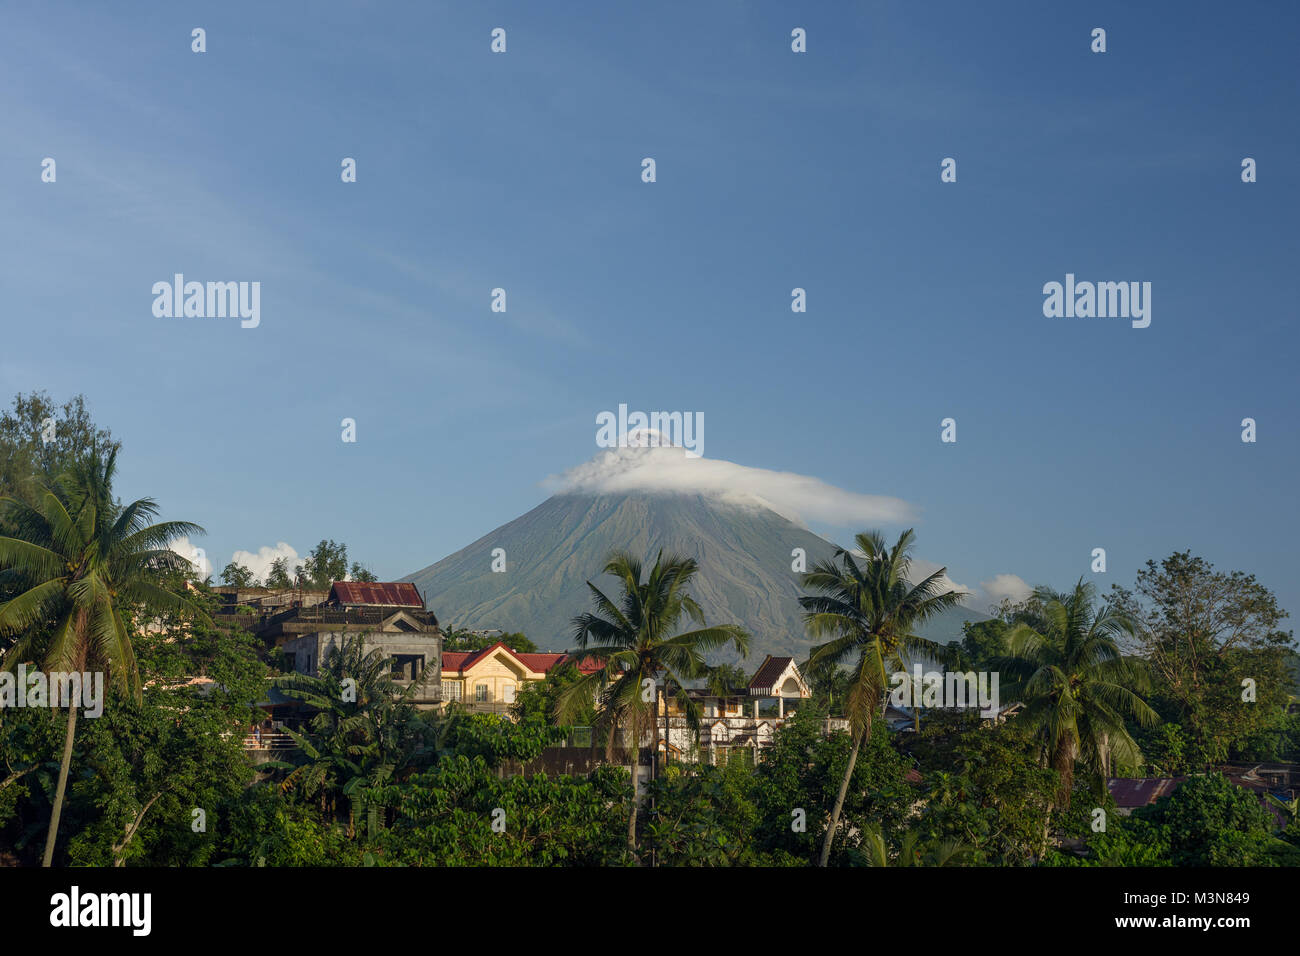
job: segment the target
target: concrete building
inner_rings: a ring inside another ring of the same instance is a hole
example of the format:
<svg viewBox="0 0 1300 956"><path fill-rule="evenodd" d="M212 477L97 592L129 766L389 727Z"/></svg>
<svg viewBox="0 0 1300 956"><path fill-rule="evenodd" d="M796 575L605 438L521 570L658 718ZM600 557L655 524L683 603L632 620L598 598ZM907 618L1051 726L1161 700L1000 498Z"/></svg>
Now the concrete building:
<svg viewBox="0 0 1300 956"><path fill-rule="evenodd" d="M292 607L270 617L257 632L284 652L297 672L317 676L326 657L353 637L360 637L365 654L377 649L393 662L394 679L404 685L423 677L427 668L433 669L414 698L415 705L424 709L438 707L441 701L441 683L436 677L442 670L442 634L435 616L424 607L424 600L412 583L335 582L321 604Z"/></svg>

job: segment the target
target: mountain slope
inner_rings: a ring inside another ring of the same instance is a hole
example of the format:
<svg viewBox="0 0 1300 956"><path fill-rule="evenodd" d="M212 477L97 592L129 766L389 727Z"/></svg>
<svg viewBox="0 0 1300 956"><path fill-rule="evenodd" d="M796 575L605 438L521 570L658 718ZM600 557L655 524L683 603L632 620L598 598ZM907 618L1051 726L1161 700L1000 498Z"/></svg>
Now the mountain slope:
<svg viewBox="0 0 1300 956"><path fill-rule="evenodd" d="M760 505L733 504L694 494L630 494L560 494L435 564L409 575L445 626L523 631L543 649L560 650L572 647L571 617L590 608L589 580L610 594L615 582L601 573L610 551L625 549L649 564L660 549L696 558L701 568L690 589L710 623L740 623L752 634L751 661L770 653L805 657L810 646L800 621L798 574L791 569L793 548L804 548L808 564L834 555L835 545ZM961 620L982 620L987 616L962 609L928 625L925 635L942 641L961 637ZM491 570L495 548L505 551L506 572L495 573Z"/></svg>

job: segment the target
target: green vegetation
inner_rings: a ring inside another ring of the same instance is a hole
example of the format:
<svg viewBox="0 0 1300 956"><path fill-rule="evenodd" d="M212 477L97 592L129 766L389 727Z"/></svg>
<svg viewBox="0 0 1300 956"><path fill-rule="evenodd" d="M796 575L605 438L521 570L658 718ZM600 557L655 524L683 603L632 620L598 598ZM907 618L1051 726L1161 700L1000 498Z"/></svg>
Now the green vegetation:
<svg viewBox="0 0 1300 956"><path fill-rule="evenodd" d="M704 676L708 668L703 654L730 645L743 655L748 652L749 635L736 625L705 626L704 615L686 589L699 567L694 560L660 554L643 581L642 562L629 554L615 554L603 570L617 579L622 593L614 600L588 581L595 610L573 618L577 658L590 653L601 665L599 670L571 681L559 699L559 716L563 721L596 702L595 729L607 740L607 753L612 757L617 735L623 733L632 741L641 741L649 731L654 733L656 753L661 741L657 716L671 694L692 729L699 730L700 705L687 694L688 681ZM637 776L633 772L627 835L628 851L635 860L637 847L637 817L640 799ZM683 615L700 627L681 633L674 633Z"/></svg>
<svg viewBox="0 0 1300 956"><path fill-rule="evenodd" d="M800 599L810 635L831 639L813 649L810 659L815 665L824 661L836 665L854 658L845 704L853 742L821 853L819 865L826 866L859 750L871 734L874 713L884 707L889 673L905 669L907 652L927 651L941 657L943 650L913 633L916 625L960 603L960 594L941 587L947 569L941 569L913 585L909 579L913 533L909 528L890 550L880 533L861 533L855 537L860 559L840 548L832 561L819 562L804 577L804 588L813 593Z"/></svg>
<svg viewBox="0 0 1300 956"><path fill-rule="evenodd" d="M352 562L349 570L347 545L335 542L331 539L322 539L312 550L304 561L291 570L286 557L277 558L272 563L265 582L259 582L250 568L234 562L227 564L220 574L221 584L240 588L265 587L273 589L288 589L298 584L307 589L328 590L334 581L346 581L373 582L377 580L376 575L358 562Z"/></svg>
<svg viewBox="0 0 1300 956"><path fill-rule="evenodd" d="M915 584L908 578L911 531L892 544L869 532L806 574L801 609L817 645L803 671L815 692L779 725L757 763L735 757L718 766L662 754L645 786L614 760L631 762L621 731L659 751L668 706L694 728L702 718L692 687L743 697L751 672L710 656L748 651L749 635L728 622L706 624L690 592L699 568L690 560L660 553L651 565L618 553L603 565L617 589L588 585L592 608L572 618L574 661L520 691L511 716L417 710L418 684L394 682L391 663L353 639L320 662L317 676L278 673L275 652L215 612L219 596L168 543L202 531L192 523L157 520L161 509L148 497L124 505L113 495L118 446L76 399L60 408L41 395L20 398L0 422L0 635L6 681L18 667L106 673L103 716L78 721L79 708L0 706L0 864L119 866L657 865L662 866L1300 866L1300 803L1292 796L1255 793L1224 773L1228 761L1300 761L1294 645L1274 596L1251 575L1222 571L1186 551L1145 565L1132 589L1115 587L1104 600L1082 581L1065 593L1044 588L967 628L959 645L937 647L918 636L920 624L956 605L940 571ZM1003 702L1021 705L1009 718L990 721L968 711L926 709L903 731L884 723L889 674L925 654L961 669L1000 670ZM295 745L255 764L244 739L270 697L299 703L303 721L284 731ZM310 586L362 573L341 544L325 539L298 569L278 561L270 577L288 587L299 572ZM1116 775L1182 777L1172 793L1125 816L1113 802L1105 780ZM537 649L525 635L449 631L446 649L478 650L501 640L523 654ZM221 580L245 587L252 577L231 563ZM542 772L558 754L583 773Z"/></svg>

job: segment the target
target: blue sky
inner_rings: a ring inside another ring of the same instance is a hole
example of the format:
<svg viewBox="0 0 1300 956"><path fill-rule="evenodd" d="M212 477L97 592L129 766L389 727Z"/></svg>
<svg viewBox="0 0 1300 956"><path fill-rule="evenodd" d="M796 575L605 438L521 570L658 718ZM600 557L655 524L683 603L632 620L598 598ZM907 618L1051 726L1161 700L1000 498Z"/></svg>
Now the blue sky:
<svg viewBox="0 0 1300 956"><path fill-rule="evenodd" d="M1288 5L1092 5L1075 13L1044 4L533 3L58 5L10 10L0 42L0 218L7 241L0 269L8 310L0 369L3 395L43 388L61 400L80 391L124 445L119 493L156 496L168 516L198 521L217 569L237 550L335 537L383 577L401 576L445 556L545 499L543 480L593 457L596 413L618 407L698 411L707 419L706 457L811 476L854 493L899 497L914 507L920 554L970 586L1004 573L1062 588L1089 570L1091 549L1106 547L1109 567L1097 584L1130 583L1140 563L1187 547L1223 567L1254 571L1293 610L1300 601L1295 548L1297 107L1296 10ZM243 330L236 319L155 319L151 286L180 272L197 281L261 281L261 326ZM1043 317L1043 283L1079 279L1152 282L1152 323ZM843 541L858 527L821 520L813 528ZM508 313L489 311L491 288L507 289ZM807 29L808 53L790 52L791 28ZM357 158L358 182L340 182L341 158ZM939 421L957 419L958 442L940 443ZM808 313L789 311L794 286L808 290ZM1255 157L1260 181L1242 184L1240 161ZM958 182L939 182L942 158L957 159ZM1090 53L1090 30L1107 29L1107 53ZM507 29L507 53L489 52L492 28ZM1239 440L1245 416L1258 420L1258 443ZM40 161L56 158L58 182L40 182ZM207 30L207 53L190 52L192 28ZM357 443L340 442L342 418L357 420ZM640 182L644 156L656 158L658 182Z"/></svg>

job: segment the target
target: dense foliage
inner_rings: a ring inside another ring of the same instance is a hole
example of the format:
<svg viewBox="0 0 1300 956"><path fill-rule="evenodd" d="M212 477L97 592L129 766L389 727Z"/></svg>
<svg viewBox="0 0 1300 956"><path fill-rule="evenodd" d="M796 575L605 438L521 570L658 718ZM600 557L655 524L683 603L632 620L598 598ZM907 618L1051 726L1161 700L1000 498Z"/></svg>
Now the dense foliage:
<svg viewBox="0 0 1300 956"><path fill-rule="evenodd" d="M1222 772L1230 761L1300 761L1299 659L1274 596L1251 575L1222 571L1186 551L1144 566L1132 589L1116 588L1102 601L1086 585L1005 603L943 652L951 668L1004 672L1003 703L1018 702L1018 713L993 721L966 711L923 709L905 729L885 721L885 670L924 646L912 626L954 600L936 574L913 586L906 577L910 533L891 546L870 534L805 580L810 627L826 641L803 670L815 693L782 722L758 763L735 758L717 766L662 757L645 787L608 756L620 725L661 740L660 710L670 699L698 723L696 686L724 696L745 693L747 671L705 659L726 644L743 651L746 635L727 624L704 625L689 592L695 563L668 555L646 567L627 554L609 561L617 592L591 587L592 609L575 617L575 656L599 668L564 666L520 691L511 716L417 710L417 682L395 683L390 662L353 640L323 661L316 676L278 673L276 652L217 613L217 595L160 538L199 530L188 524L150 524L158 507L147 499L123 506L111 490L117 443L91 421L81 398L59 407L40 395L20 397L0 423L0 559L0 647L7 668L44 662L102 666L110 675L102 714L76 722L60 707L0 707L0 864L37 865L48 851L56 865L154 866L605 866L1300 865L1300 799L1256 793ZM286 731L295 745L262 762L251 760L245 737L270 698L297 702L301 719ZM299 568L271 567L274 584L367 578L341 545L326 538ZM1125 816L1104 783L1117 775L1179 778L1171 794ZM522 653L537 649L524 635L448 632L447 649L477 650L501 640ZM544 772L561 746L585 772ZM252 576L232 562L222 580L245 587ZM853 729L827 731L832 715Z"/></svg>

